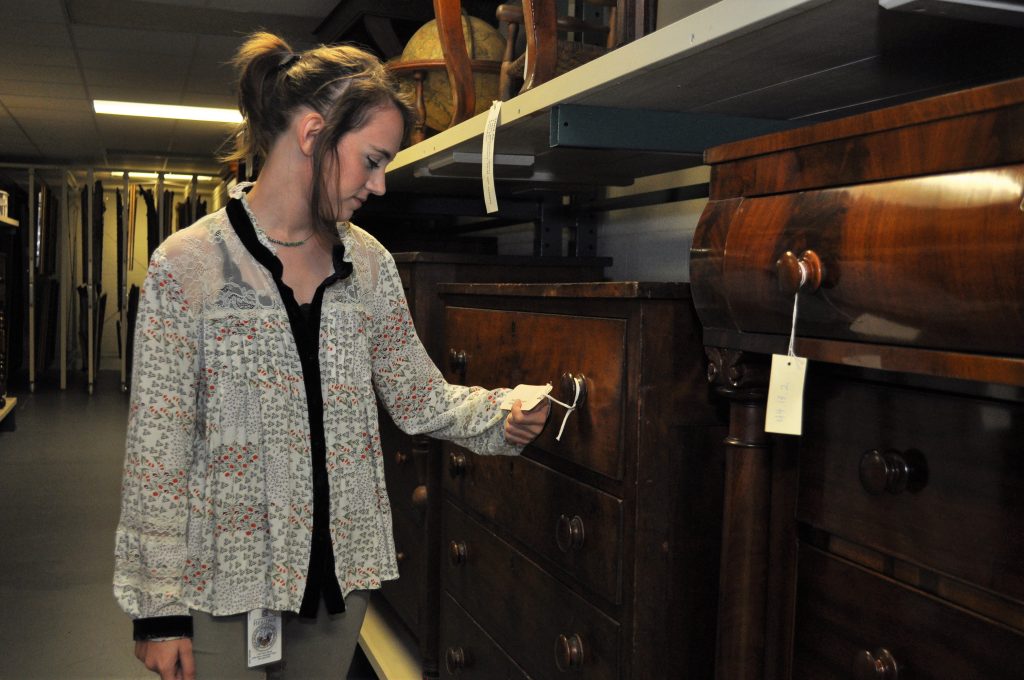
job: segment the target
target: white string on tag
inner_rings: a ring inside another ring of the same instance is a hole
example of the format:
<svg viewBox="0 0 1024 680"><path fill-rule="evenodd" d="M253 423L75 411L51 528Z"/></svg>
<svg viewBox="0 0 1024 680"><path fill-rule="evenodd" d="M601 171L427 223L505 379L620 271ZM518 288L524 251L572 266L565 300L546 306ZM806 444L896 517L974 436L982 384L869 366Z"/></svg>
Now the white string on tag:
<svg viewBox="0 0 1024 680"><path fill-rule="evenodd" d="M801 278L795 294L791 330L787 355L773 354L772 358L766 407L765 432L800 436L802 432L802 410L804 386L807 358L796 356L794 349L798 310L799 292L808 279L808 267L801 261L799 265Z"/></svg>
<svg viewBox="0 0 1024 680"><path fill-rule="evenodd" d="M801 275L800 283L794 297L794 301L791 330L788 348L788 356L792 357L796 356L794 350L796 328L799 296L799 292L807 280L807 267L803 262L799 262L800 275Z"/></svg>
<svg viewBox="0 0 1024 680"><path fill-rule="evenodd" d="M578 402L582 389L582 378L574 376L573 381L574 397L571 405L565 403L553 397L549 394L545 395L549 400L562 406L567 409L555 440L559 442L562 435L569 416L577 407Z"/></svg>

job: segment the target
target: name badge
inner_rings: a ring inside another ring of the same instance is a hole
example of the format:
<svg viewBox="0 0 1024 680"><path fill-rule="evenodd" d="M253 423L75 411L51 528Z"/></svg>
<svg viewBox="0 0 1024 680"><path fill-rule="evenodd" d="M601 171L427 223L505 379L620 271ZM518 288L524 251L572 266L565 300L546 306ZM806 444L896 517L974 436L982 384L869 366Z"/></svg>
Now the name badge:
<svg viewBox="0 0 1024 680"><path fill-rule="evenodd" d="M280 661L282 657L282 619L280 613L269 609L256 609L248 612L248 667L253 667Z"/></svg>

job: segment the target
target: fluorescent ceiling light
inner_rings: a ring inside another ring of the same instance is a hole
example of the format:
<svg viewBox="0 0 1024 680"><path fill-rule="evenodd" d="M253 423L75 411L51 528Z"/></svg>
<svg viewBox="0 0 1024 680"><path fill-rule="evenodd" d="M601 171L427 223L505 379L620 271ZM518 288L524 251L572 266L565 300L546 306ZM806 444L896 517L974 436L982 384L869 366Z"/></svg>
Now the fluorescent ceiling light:
<svg viewBox="0 0 1024 680"><path fill-rule="evenodd" d="M159 177L159 173L155 172L144 172L130 171L128 174L130 178L148 178L155 179ZM173 180L178 180L191 181L194 176L189 174L169 173L164 173L164 179ZM207 175L196 175L197 181L213 181L219 178ZM124 173L117 171L111 171L108 175L112 178L122 178Z"/></svg>
<svg viewBox="0 0 1024 680"><path fill-rule="evenodd" d="M204 107L180 106L101 100L94 100L94 108L97 113L134 116L229 123L237 124L241 122L242 118L239 110Z"/></svg>
<svg viewBox="0 0 1024 680"><path fill-rule="evenodd" d="M153 172L143 172L129 171L128 176L134 178L157 178L159 173ZM112 178L119 178L123 177L123 172L112 171L109 173Z"/></svg>
<svg viewBox="0 0 1024 680"><path fill-rule="evenodd" d="M193 175L169 173L164 175L164 179L192 181ZM218 178L205 175L197 175L196 177L197 181L211 181Z"/></svg>

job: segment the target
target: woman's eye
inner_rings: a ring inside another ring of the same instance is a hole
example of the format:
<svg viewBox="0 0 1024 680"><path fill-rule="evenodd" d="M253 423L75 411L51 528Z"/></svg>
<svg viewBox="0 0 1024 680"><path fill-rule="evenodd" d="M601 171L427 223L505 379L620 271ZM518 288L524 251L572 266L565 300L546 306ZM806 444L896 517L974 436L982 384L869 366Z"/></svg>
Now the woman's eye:
<svg viewBox="0 0 1024 680"><path fill-rule="evenodd" d="M367 165L370 170L374 170L380 167L379 162L373 159L374 158L367 157Z"/></svg>

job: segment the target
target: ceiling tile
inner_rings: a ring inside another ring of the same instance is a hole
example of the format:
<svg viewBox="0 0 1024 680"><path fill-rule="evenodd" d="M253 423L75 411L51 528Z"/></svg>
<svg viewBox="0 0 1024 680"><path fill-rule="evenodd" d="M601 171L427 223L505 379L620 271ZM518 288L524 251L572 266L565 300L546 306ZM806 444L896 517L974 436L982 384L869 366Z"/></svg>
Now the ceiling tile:
<svg viewBox="0 0 1024 680"><path fill-rule="evenodd" d="M137 89L145 89L152 86L153 82L159 82L164 92L164 97L152 103L178 104L179 95L184 85L184 75L181 71L168 69L159 69L147 70L144 65L135 65L121 70L89 70L85 72L85 80L91 94L93 87L116 87L123 90L125 96L119 99L130 101L138 101L133 96L133 91Z"/></svg>
<svg viewBox="0 0 1024 680"><path fill-rule="evenodd" d="M0 20L7 24L9 20L18 22L29 21L49 21L59 23L64 21L65 14L62 0L4 0L0 5Z"/></svg>
<svg viewBox="0 0 1024 680"><path fill-rule="evenodd" d="M266 14L286 14L295 16L323 18L338 4L338 0L291 0L285 3L274 0L157 0L158 4L193 7L198 7L239 12L252 12Z"/></svg>
<svg viewBox="0 0 1024 680"><path fill-rule="evenodd" d="M183 50L178 53L157 55L151 51L143 51L123 49L108 49L103 50L87 49L79 49L79 54L83 70L130 70L161 73L167 71L179 70L183 71L188 68L192 58L192 52Z"/></svg>
<svg viewBox="0 0 1024 680"><path fill-rule="evenodd" d="M76 46L80 49L107 50L114 46L121 50L157 54L189 54L193 50L195 38L190 35L166 31L146 30L116 27L72 25L72 31Z"/></svg>
<svg viewBox="0 0 1024 680"><path fill-rule="evenodd" d="M74 50L69 46L65 48L33 44L20 47L15 50L5 50L3 62L21 67L28 66L43 66L73 68L77 68Z"/></svg>
<svg viewBox="0 0 1024 680"><path fill-rule="evenodd" d="M65 99L43 96L4 95L0 99L13 117L35 118L40 120L53 121L71 117L92 119L94 115L91 103L86 98L76 99Z"/></svg>
<svg viewBox="0 0 1024 680"><path fill-rule="evenodd" d="M67 28L62 19L58 22L45 22L17 19L10 20L0 20L0 41L5 46L5 51L10 50L15 51L25 47L39 46L48 47L71 48L72 44ZM6 1L0 4L6 6Z"/></svg>
<svg viewBox="0 0 1024 680"><path fill-rule="evenodd" d="M53 99L86 99L85 88L79 83L62 83L58 85L50 82L29 80L10 80L0 77L0 102L12 95L31 97L41 97Z"/></svg>
<svg viewBox="0 0 1024 680"><path fill-rule="evenodd" d="M80 74L77 68L56 67L52 66L24 65L11 64L5 61L0 61L0 79L11 80L23 80L59 84L76 84L80 82Z"/></svg>

